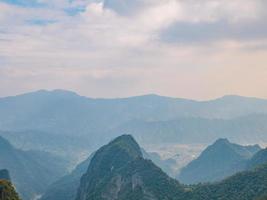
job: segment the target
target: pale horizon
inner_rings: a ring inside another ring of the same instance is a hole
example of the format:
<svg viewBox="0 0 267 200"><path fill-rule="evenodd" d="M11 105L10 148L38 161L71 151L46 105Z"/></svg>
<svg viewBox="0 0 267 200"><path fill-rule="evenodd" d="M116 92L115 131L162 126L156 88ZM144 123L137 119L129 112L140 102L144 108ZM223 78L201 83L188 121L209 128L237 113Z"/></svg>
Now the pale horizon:
<svg viewBox="0 0 267 200"><path fill-rule="evenodd" d="M236 96L237 97L252 98L264 100L267 100L267 98L258 97L254 96L247 96L236 94L227 94L219 96L213 98L201 99L197 99L189 98L178 96L170 96L154 93L150 93L136 94L127 96L107 97L96 96L86 95L73 90L57 88L53 88L55 89L40 89L22 92L21 93L17 93L5 96L0 96L0 98L13 97L19 96L27 94L39 92L43 91L48 92L53 92L58 91L69 92L74 93L79 96L88 98L97 99L120 99L145 96L153 95L163 97L178 99L184 99L188 100L197 101L201 102L210 101L223 98L226 97Z"/></svg>

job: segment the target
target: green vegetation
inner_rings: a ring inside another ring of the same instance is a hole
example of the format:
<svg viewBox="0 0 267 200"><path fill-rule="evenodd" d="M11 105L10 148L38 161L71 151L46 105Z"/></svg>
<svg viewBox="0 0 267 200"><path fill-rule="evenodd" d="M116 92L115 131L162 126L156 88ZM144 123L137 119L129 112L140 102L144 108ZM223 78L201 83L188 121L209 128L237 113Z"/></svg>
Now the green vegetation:
<svg viewBox="0 0 267 200"><path fill-rule="evenodd" d="M142 153L140 147L133 138L129 135L123 135L110 142L109 144L104 146L97 151L92 159L86 174L82 177L80 186L78 192L78 198L82 198L86 195L88 199L97 199L102 196L102 192L104 188L108 188L111 186L107 186L110 178L113 178L113 174L120 168L139 157L142 157Z"/></svg>
<svg viewBox="0 0 267 200"><path fill-rule="evenodd" d="M176 180L171 178L167 175L151 161L144 159L140 153L140 149L138 145L131 136L121 136L97 151L92 159L86 174L82 177L76 200L259 200L256 198L264 198L267 191L267 164L246 172L239 173L220 182L213 184L203 184L186 186L181 184Z"/></svg>
<svg viewBox="0 0 267 200"><path fill-rule="evenodd" d="M249 169L252 169L267 162L267 148L265 149L263 149L258 152L252 157L247 165L248 170Z"/></svg>
<svg viewBox="0 0 267 200"><path fill-rule="evenodd" d="M231 199L236 200L253 200L267 192L267 165L264 165L253 170L239 173L223 181L215 184L200 185L193 189L192 196L192 200L200 200L202 196L204 199L223 200L227 200Z"/></svg>
<svg viewBox="0 0 267 200"><path fill-rule="evenodd" d="M186 184L195 184L199 183L219 181L236 173L247 169L247 164L254 155L256 153L262 149L258 145L250 146L243 146L231 143L226 139L219 139L213 144L206 148L197 159L194 160L181 170L178 180Z"/></svg>
<svg viewBox="0 0 267 200"><path fill-rule="evenodd" d="M22 199L27 200L32 199L36 195L43 193L50 184L66 173L66 166L67 162L59 158L48 153L41 152L37 151L25 151L19 150L15 148L5 139L0 136L0 169L7 169L10 173L11 179L17 191L20 195Z"/></svg>
<svg viewBox="0 0 267 200"><path fill-rule="evenodd" d="M263 195L260 197L254 200L267 200L267 194L266 194L264 195Z"/></svg>
<svg viewBox="0 0 267 200"><path fill-rule="evenodd" d="M11 183L11 182L6 180L0 179L0 200L20 200L18 195Z"/></svg>

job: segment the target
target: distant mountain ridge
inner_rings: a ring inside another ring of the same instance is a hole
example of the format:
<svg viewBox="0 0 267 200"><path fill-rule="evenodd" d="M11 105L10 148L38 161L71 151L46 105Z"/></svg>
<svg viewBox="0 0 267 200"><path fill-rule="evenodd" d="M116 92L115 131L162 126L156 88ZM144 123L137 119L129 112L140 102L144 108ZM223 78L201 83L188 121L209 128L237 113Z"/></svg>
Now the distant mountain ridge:
<svg viewBox="0 0 267 200"><path fill-rule="evenodd" d="M158 154L154 152L147 152L143 149L142 148L142 153L144 158L152 161L166 173L170 176L173 177L175 177L176 173L177 173L175 169L173 169L176 165L176 160L172 159L173 158L166 159L162 159L159 154Z"/></svg>
<svg viewBox="0 0 267 200"><path fill-rule="evenodd" d="M106 99L102 98L91 98L79 95L74 92L65 90L54 90L50 91L44 90L40 90L35 92L27 93L20 95L0 98L0 103L3 103L7 106L12 104L20 106L17 102L24 106L33 101L38 104L43 104L43 105L52 103L54 104L61 100L65 100L75 106L75 102L84 103L80 106L90 108L90 105L95 105L99 109L103 108L112 109L116 108L120 111L128 111L129 115L135 114L130 106L137 108L142 108L144 109L142 113L135 117L137 119L141 117L146 117L147 113L156 119L153 120L170 119L181 117L189 117L218 118L224 118L224 119L237 117L257 113L267 113L267 100L253 97L244 97L236 95L227 95L213 100L199 101L189 99L161 96L153 94L123 98ZM159 118L159 116L153 116L150 114L156 114L155 109L165 114ZM167 113L171 111L173 113Z"/></svg>
<svg viewBox="0 0 267 200"><path fill-rule="evenodd" d="M170 141L188 143L209 143L213 140L219 137L226 137L234 141L238 141L243 138L249 142L260 141L267 141L266 130L267 132L267 100L254 98L235 96L225 96L218 99L207 101L197 101L184 99L164 97L156 95L147 95L134 97L114 99L97 99L80 96L73 92L61 90L48 91L44 90L11 97L0 98L0 130L12 132L21 133L20 140L32 147L39 142L41 145L43 139L48 140L50 138L39 137L43 133L52 137L59 138L63 135L64 142L70 146L90 146L95 149L122 133L134 135L139 142L145 143L170 142ZM12 142L16 140L17 145L22 146L24 143L19 144L15 137L10 136L9 138ZM34 136L34 132L38 133L38 137ZM93 136L94 142L90 142ZM32 132L28 135L26 132Z"/></svg>
<svg viewBox="0 0 267 200"><path fill-rule="evenodd" d="M226 139L218 139L216 142L209 146L202 152L200 156L191 162L185 167L181 171L178 178L181 182L188 184L194 184L202 182L212 182L219 181L236 173L247 169L248 162L256 155L261 151L260 145L242 146L237 144L231 143ZM263 164L263 162L257 164Z"/></svg>
<svg viewBox="0 0 267 200"><path fill-rule="evenodd" d="M251 114L251 115L230 119L212 119L189 117L191 118L180 118L172 120L158 121L153 121L135 120L129 121L109 131L113 132L113 134L122 132L125 133L130 133L135 136L138 141L142 141L142 143L148 143L152 141L155 143L185 143L183 144L199 143L208 144L219 138L223 137L239 143L255 143L267 141L267 115L257 114Z"/></svg>

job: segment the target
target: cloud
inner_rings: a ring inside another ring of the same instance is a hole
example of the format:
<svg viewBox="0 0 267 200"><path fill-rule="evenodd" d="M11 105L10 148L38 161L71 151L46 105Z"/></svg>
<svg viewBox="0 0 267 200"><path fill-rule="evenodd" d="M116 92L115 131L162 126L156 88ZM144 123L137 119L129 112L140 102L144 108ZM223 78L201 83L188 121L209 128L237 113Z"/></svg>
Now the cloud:
<svg viewBox="0 0 267 200"><path fill-rule="evenodd" d="M258 81L254 83L247 83L244 77L234 76L229 76L234 68L236 73L242 74L242 70L256 80L267 71L263 66L266 58L267 35L266 12L267 5L264 0L237 0L233 1L221 0L107 0L78 0L74 1L62 0L37 0L27 4L17 0L13 1L0 2L0 95L12 94L17 92L43 88L56 88L73 89L87 95L94 96L124 96L145 93L155 93L193 98L208 98L227 93L240 93L246 95L254 95L267 97L260 89L245 91L244 87L250 84L256 87L260 85ZM243 86L237 86L230 88L235 82Z"/></svg>

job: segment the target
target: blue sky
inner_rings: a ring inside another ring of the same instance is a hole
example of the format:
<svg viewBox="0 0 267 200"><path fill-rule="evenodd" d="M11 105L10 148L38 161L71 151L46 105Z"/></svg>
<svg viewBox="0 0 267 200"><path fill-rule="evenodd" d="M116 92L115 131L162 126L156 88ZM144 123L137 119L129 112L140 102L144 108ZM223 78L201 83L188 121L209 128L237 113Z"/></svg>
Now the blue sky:
<svg viewBox="0 0 267 200"><path fill-rule="evenodd" d="M3 0L3 2L5 2L11 4L22 6L29 7L33 7L45 5L41 3L38 3L38 1L32 0Z"/></svg>
<svg viewBox="0 0 267 200"><path fill-rule="evenodd" d="M235 94L267 98L266 92L262 88L267 88L267 69L265 64L267 55L267 27L266 23L267 11L267 3L263 0L237 0L233 1L223 0L125 0L29 0L1 0L0 8L0 97L34 90L62 88L76 91L84 95L96 97L118 97L152 93L164 95L197 99L206 99L213 98L227 94Z"/></svg>
<svg viewBox="0 0 267 200"><path fill-rule="evenodd" d="M29 8L44 8L57 9L56 5L59 5L57 4L53 4L53 0L51 1L25 0L1 0L4 2L8 4ZM86 4L81 4L76 6L72 6L68 7L73 1L74 0L67 0L66 3L66 4L62 5L63 7L60 9L63 9L67 14L71 15L75 15L79 13L84 11ZM64 5L67 6L64 8Z"/></svg>

